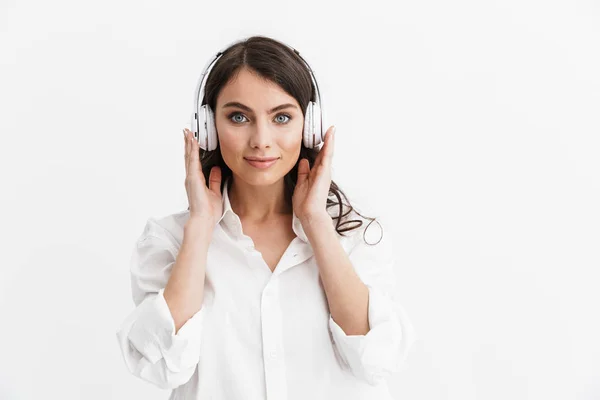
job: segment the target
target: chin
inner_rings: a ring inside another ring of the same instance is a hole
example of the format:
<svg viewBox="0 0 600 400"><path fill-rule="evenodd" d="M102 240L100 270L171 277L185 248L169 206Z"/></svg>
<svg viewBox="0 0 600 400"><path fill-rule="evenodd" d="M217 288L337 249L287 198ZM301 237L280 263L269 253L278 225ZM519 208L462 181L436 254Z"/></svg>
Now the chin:
<svg viewBox="0 0 600 400"><path fill-rule="evenodd" d="M256 173L248 173L247 171L242 175L240 176L246 183L257 186L268 186L273 184L277 182L284 177L284 175L269 173L264 174Z"/></svg>
<svg viewBox="0 0 600 400"><path fill-rule="evenodd" d="M290 170L281 170L281 169L270 171L264 171L248 166L247 168L245 167L240 171L236 172L237 177L242 180L248 184L256 186L268 186L276 183L283 179Z"/></svg>

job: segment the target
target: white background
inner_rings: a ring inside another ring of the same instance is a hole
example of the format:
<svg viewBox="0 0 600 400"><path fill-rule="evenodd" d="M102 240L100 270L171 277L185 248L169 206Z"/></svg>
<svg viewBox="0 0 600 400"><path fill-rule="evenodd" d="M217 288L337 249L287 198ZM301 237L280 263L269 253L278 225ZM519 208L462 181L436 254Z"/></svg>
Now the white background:
<svg viewBox="0 0 600 400"><path fill-rule="evenodd" d="M129 256L147 218L187 209L181 130L189 120L195 85L206 60L228 43L257 33L273 37L298 48L315 70L330 123L338 126L332 177L366 215L383 217L396 241L399 295L419 337L403 371L389 383L396 399L600 399L600 180L600 7L597 2L567 0L437 1L338 3L319 1L286 2L114 1L0 1L0 145L2 262L0 270L0 399L167 399L168 393L128 374L117 345L115 330L133 307L129 285Z"/></svg>

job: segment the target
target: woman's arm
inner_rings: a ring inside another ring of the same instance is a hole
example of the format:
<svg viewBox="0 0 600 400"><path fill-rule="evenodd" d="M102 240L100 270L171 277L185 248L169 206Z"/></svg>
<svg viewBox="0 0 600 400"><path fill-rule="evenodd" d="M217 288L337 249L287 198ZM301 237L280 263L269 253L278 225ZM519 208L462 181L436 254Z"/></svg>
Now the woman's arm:
<svg viewBox="0 0 600 400"><path fill-rule="evenodd" d="M212 236L213 227L210 222L189 219L185 225L183 241L169 279L164 291L164 297L168 305L175 323L175 333L177 333L184 323L201 309L203 303L207 253Z"/></svg>
<svg viewBox="0 0 600 400"><path fill-rule="evenodd" d="M337 349L349 370L357 377L373 385L378 385L393 373L400 370L409 350L416 339L416 333L402 306L395 300L397 292L392 242L388 231L376 245L365 244L362 237L363 229L357 232L358 239L347 253L339 240L331 221L331 217L324 217L302 225L313 248L320 275L329 305L330 311L329 326Z"/></svg>
<svg viewBox="0 0 600 400"><path fill-rule="evenodd" d="M357 274L348 256L338 238L330 216L325 214L322 218L314 218L302 224L307 237L313 249L320 276L326 295L331 315L335 321L344 331L348 335L366 335L369 330L368 313L368 305L369 295L367 286L363 283Z"/></svg>
<svg viewBox="0 0 600 400"><path fill-rule="evenodd" d="M126 366L133 375L164 389L173 389L189 381L195 370L200 356L202 331L205 312L202 304L206 257L211 231L195 223L186 224L181 245L175 241L174 236L153 219L149 219L142 235L136 242L131 261L131 280L132 296L136 307L122 323L116 334Z"/></svg>

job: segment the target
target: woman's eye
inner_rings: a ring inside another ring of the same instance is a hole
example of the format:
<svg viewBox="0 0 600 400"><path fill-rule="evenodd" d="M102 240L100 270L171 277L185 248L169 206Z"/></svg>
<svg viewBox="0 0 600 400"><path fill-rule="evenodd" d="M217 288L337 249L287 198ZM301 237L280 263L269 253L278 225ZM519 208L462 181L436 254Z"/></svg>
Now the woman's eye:
<svg viewBox="0 0 600 400"><path fill-rule="evenodd" d="M276 118L277 122L283 124L287 123L292 118L289 115L285 114L279 114ZM283 117L288 119L286 119L282 120L278 118Z"/></svg>
<svg viewBox="0 0 600 400"><path fill-rule="evenodd" d="M236 117L241 117L245 119L246 118L243 114L239 113L234 113L230 115L229 118L231 120L235 123L240 123L244 122L244 120L236 119Z"/></svg>

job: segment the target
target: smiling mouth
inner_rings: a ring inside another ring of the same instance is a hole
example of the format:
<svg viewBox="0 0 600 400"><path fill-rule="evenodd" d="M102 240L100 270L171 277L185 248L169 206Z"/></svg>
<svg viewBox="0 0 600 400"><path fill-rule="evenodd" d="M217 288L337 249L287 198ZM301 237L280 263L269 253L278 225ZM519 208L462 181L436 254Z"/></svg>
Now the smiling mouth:
<svg viewBox="0 0 600 400"><path fill-rule="evenodd" d="M245 159L248 163L254 167L261 169L264 169L269 167L276 163L279 159L274 159L269 161L265 161L255 160Z"/></svg>

